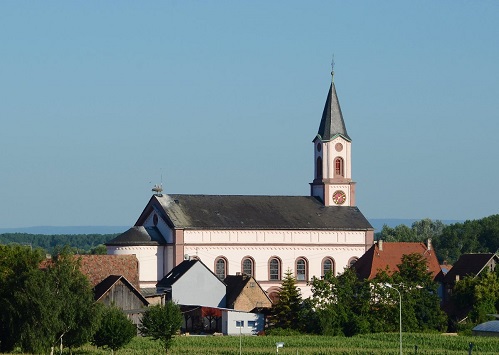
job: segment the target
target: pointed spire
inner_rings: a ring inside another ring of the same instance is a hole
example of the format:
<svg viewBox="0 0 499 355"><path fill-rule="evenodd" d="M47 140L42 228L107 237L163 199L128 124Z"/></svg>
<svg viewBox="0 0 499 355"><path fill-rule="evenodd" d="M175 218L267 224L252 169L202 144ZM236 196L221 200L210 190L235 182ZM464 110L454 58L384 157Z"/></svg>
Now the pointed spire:
<svg viewBox="0 0 499 355"><path fill-rule="evenodd" d="M328 94L319 128L318 135L322 141L330 141L339 135L351 142L351 139L348 135L343 118L334 83L334 70L331 71L331 85Z"/></svg>

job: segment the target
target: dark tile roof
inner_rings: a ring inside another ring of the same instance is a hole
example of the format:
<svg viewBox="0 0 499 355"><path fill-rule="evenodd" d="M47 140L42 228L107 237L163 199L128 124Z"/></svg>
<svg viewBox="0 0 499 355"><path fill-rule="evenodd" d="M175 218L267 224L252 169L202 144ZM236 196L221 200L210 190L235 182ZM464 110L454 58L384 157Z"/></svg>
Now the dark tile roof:
<svg viewBox="0 0 499 355"><path fill-rule="evenodd" d="M170 287L179 279L196 263L201 261L195 259L186 260L182 261L179 265L175 266L165 277L157 283L156 287Z"/></svg>
<svg viewBox="0 0 499 355"><path fill-rule="evenodd" d="M119 235L115 238L105 243L105 245L112 246L127 245L138 246L155 245L159 245L166 244L166 242L157 228L155 227L134 226L123 233Z"/></svg>
<svg viewBox="0 0 499 355"><path fill-rule="evenodd" d="M153 210L161 212L162 216L175 228L180 229L243 229L320 230L369 230L373 228L357 207L338 206L326 207L314 197L306 196L256 196L234 195L185 195L174 194L170 195L153 196L136 223L137 226L141 225Z"/></svg>
<svg viewBox="0 0 499 355"><path fill-rule="evenodd" d="M241 293L248 282L252 278L247 275L229 275L224 279L224 283L227 285L226 298L226 303L228 307L233 305L237 298Z"/></svg>
<svg viewBox="0 0 499 355"><path fill-rule="evenodd" d="M458 274L460 278L467 276L477 276L492 258L498 258L492 253L474 253L472 254L462 254L445 276L445 283L452 283L456 281L456 277Z"/></svg>
<svg viewBox="0 0 499 355"><path fill-rule="evenodd" d="M351 140L348 135L344 121L341 110L335 87L334 82L332 82L328 94L319 128L318 133L319 138L323 141L329 141L333 139L339 135L343 137L349 141Z"/></svg>
<svg viewBox="0 0 499 355"><path fill-rule="evenodd" d="M371 279L375 277L379 270L384 270L388 267L388 273L391 274L399 269L397 265L401 263L403 255L408 255L414 253L422 254L426 259L428 263L428 271L432 271L433 279L440 275L441 271L435 251L432 249L428 250L428 247L423 243L399 242L384 242L383 240L381 251L379 247L379 242L373 245L365 254L361 256L353 266L360 278L367 279Z"/></svg>
<svg viewBox="0 0 499 355"><path fill-rule="evenodd" d="M94 295L96 302L103 297L116 283L121 282L127 286L136 296L138 298L142 301L143 304L147 306L149 303L145 298L140 292L140 291L133 286L124 276L120 275L110 275L105 279L94 287Z"/></svg>

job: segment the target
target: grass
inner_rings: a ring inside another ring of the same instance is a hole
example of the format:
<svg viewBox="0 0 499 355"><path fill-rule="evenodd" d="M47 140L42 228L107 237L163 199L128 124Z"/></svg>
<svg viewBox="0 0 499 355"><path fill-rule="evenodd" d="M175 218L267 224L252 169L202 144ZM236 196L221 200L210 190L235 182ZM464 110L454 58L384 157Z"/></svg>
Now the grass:
<svg viewBox="0 0 499 355"><path fill-rule="evenodd" d="M276 354L276 342L285 342L284 347L279 349L279 354L322 355L336 354L351 355L394 355L399 354L399 333L380 333L354 336L349 338L345 337L313 336L302 335L298 336L245 336L241 337L242 349L242 354L251 355ZM415 354L415 345L419 346L417 354L447 355L458 354L467 354L469 349L469 343L474 343L473 354L499 354L499 338L464 336L450 336L433 333L403 334L403 346L404 354ZM168 354L181 355L238 355L240 338L236 336L178 336ZM165 353L159 342L154 341L147 338L136 337L125 348L118 350L115 354L149 354L153 355ZM111 352L87 345L72 352L75 354L108 354ZM67 349L64 353L68 355Z"/></svg>

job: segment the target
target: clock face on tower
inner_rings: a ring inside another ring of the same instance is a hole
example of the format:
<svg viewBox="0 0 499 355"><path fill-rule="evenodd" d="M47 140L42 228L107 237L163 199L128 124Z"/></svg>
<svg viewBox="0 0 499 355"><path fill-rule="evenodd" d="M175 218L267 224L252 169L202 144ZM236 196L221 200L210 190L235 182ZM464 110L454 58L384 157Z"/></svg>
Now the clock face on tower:
<svg viewBox="0 0 499 355"><path fill-rule="evenodd" d="M346 195L343 191L339 190L338 190L334 192L332 196L333 198L333 202L338 205L342 205L346 200Z"/></svg>

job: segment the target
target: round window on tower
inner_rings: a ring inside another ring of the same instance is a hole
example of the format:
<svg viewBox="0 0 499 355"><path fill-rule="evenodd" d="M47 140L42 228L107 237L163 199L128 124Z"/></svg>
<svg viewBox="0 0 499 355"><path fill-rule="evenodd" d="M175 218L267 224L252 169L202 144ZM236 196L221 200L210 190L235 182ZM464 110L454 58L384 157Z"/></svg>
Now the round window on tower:
<svg viewBox="0 0 499 355"><path fill-rule="evenodd" d="M337 152L341 152L343 149L343 145L340 143L336 143L335 148Z"/></svg>
<svg viewBox="0 0 499 355"><path fill-rule="evenodd" d="M317 151L320 152L321 152L322 145L320 144L322 143L318 143L317 146Z"/></svg>

